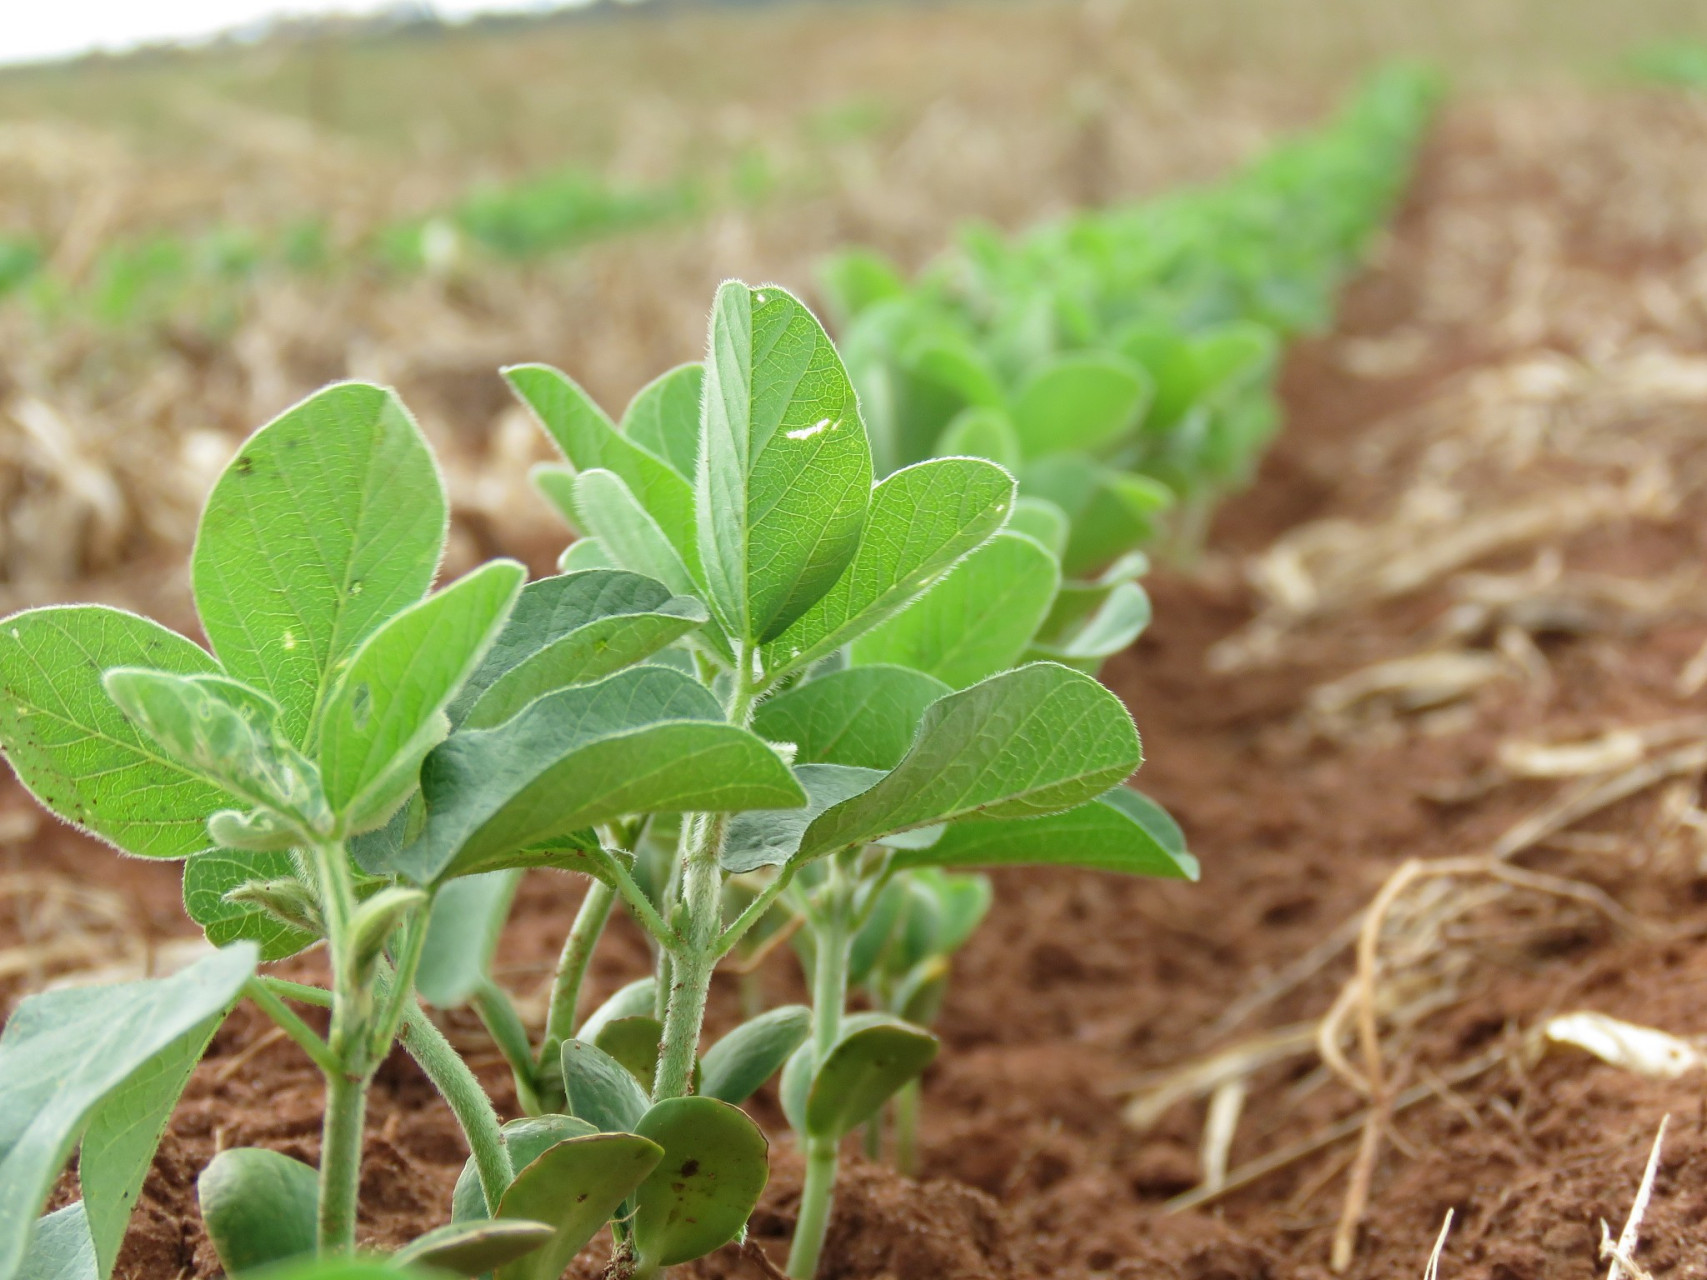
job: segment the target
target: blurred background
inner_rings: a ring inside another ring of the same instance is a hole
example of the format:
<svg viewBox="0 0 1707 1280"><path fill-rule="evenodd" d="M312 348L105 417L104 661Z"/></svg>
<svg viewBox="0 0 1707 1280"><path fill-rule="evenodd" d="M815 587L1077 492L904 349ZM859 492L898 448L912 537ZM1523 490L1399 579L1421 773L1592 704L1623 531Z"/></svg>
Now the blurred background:
<svg viewBox="0 0 1707 1280"><path fill-rule="evenodd" d="M1707 76L1707 13L1688 0L1081 0L803 3L670 0L573 6L372 6L215 0L140 5L72 0L14 10L0 33L0 611L77 595L133 604L187 622L182 556L202 494L243 435L325 380L353 376L395 383L446 457L458 512L456 568L503 545L545 565L560 534L524 474L542 448L494 374L500 363L544 359L571 371L613 410L656 371L698 354L709 293L726 276L774 280L813 294L815 262L839 245L870 244L912 269L938 255L969 220L1015 229L1081 206L1115 203L1219 175L1281 135L1319 120L1363 71L1398 55L1448 69L1463 102L1511 101L1554 122L1590 89L1638 97Z"/></svg>

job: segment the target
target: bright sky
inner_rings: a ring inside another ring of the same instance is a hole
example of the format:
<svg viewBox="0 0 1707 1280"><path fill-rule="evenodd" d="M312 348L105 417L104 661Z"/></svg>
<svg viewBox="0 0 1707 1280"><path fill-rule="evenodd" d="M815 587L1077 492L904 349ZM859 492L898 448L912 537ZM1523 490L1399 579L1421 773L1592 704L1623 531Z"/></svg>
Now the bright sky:
<svg viewBox="0 0 1707 1280"><path fill-rule="evenodd" d="M395 0L0 0L0 63L42 60L97 50L117 51L155 40L194 40L279 15L370 13L396 7ZM454 19L490 11L558 8L552 0L435 0L427 6L443 17Z"/></svg>

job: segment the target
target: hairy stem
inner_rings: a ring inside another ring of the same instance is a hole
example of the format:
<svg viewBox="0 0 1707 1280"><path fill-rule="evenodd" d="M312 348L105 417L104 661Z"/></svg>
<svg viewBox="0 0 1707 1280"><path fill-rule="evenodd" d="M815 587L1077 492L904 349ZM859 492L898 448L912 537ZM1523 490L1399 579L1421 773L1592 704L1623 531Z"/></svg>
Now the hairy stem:
<svg viewBox="0 0 1707 1280"><path fill-rule="evenodd" d="M814 919L813 1036L816 1061L821 1064L840 1037L846 996L848 951L850 943L849 902L833 867L825 907ZM839 1141L829 1137L810 1137L806 1144L807 1168L798 1219L788 1261L788 1274L796 1280L813 1280L829 1224L836 1178Z"/></svg>
<svg viewBox="0 0 1707 1280"><path fill-rule="evenodd" d="M389 1053L408 1005L412 1001L415 978L422 956L427 931L429 908L424 906L412 913L404 926L402 946L397 957L397 967L384 1000L382 1011L372 1024L369 1045L370 1060L376 1065Z"/></svg>
<svg viewBox="0 0 1707 1280"><path fill-rule="evenodd" d="M318 1244L321 1254L349 1253L354 1249L367 1085L373 1071L368 1039L372 992L364 987L352 952L355 893L343 843L318 843L313 847L314 866L327 930L333 997L328 1052L338 1069L326 1073L326 1096L319 1175Z"/></svg>
<svg viewBox="0 0 1707 1280"><path fill-rule="evenodd" d="M653 1092L654 1102L687 1094L697 1052L721 924L722 879L718 860L728 823L726 815L696 814L685 854L680 899L685 915L685 930L673 955L658 1067Z"/></svg>
<svg viewBox="0 0 1707 1280"><path fill-rule="evenodd" d="M544 1036L535 1063L535 1080L545 1079L561 1052L562 1043L572 1037L578 1024L578 1005L583 984L593 953L609 919L616 898L615 890L601 881L592 880L564 944L553 981Z"/></svg>
<svg viewBox="0 0 1707 1280"><path fill-rule="evenodd" d="M404 1045L447 1102L462 1129L474 1159L489 1212L496 1213L499 1200L514 1178L514 1169L502 1136L499 1119L488 1097L470 1069L416 1001L411 998L404 1016Z"/></svg>
<svg viewBox="0 0 1707 1280"><path fill-rule="evenodd" d="M367 1086L367 1077L336 1073L327 1076L327 1094L319 1169L318 1248L321 1255L346 1254L354 1250Z"/></svg>

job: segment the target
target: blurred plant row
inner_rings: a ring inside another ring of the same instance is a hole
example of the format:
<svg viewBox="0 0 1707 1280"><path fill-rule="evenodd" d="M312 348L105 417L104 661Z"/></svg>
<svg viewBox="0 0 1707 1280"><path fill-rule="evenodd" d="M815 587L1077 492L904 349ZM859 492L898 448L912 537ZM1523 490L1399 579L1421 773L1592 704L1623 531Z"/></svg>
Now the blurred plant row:
<svg viewBox="0 0 1707 1280"><path fill-rule="evenodd" d="M227 225L194 235L166 232L120 238L104 246L75 281L55 271L42 244L25 237L0 238L0 297L23 303L48 322L73 320L114 327L187 319L203 332L222 333L236 324L249 286L264 272L310 275L339 270L369 270L390 278L478 269L482 262L523 261L698 212L713 198L705 184L687 178L653 185L618 185L579 168L562 168L513 182L481 184L444 212L382 226L351 245L340 245L325 220L302 220L271 234ZM753 175L735 175L739 195L755 191Z"/></svg>
<svg viewBox="0 0 1707 1280"><path fill-rule="evenodd" d="M890 467L963 452L996 459L1020 476L1022 495L1053 507L1051 517L1063 525L1062 568L1083 576L1167 531L1186 552L1196 545L1215 501L1247 481L1279 421L1274 386L1283 341L1329 324L1337 287L1360 260L1407 183L1419 137L1440 90L1435 74L1400 66L1378 75L1326 126L1278 147L1223 181L1130 206L1087 212L1011 239L979 226L966 231L957 247L911 282L870 251L852 250L828 262L822 278L881 461Z"/></svg>

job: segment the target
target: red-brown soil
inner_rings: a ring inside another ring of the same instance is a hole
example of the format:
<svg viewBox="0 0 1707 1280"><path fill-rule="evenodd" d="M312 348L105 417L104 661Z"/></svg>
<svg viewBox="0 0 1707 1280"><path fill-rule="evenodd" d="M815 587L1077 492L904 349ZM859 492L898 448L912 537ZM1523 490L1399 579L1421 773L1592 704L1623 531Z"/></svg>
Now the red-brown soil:
<svg viewBox="0 0 1707 1280"><path fill-rule="evenodd" d="M1556 210L1545 228L1555 269L1605 296L1707 249L1676 226L1634 230L1604 206L1594 173L1626 173L1636 162L1611 145L1595 147L1592 112L1561 121L1533 103L1530 116L1461 107L1444 125L1380 265L1350 289L1337 331L1294 351L1285 379L1288 426L1251 490L1228 504L1196 573L1157 572L1157 622L1105 677L1130 702L1150 757L1138 780L1180 818L1205 869L1201 885L1159 885L1063 871L997 874L997 907L959 961L941 1026L946 1048L925 1081L923 1176L917 1184L850 1156L822 1275L903 1280L1114 1276L1155 1280L1280 1280L1328 1275L1355 1135L1210 1203L1175 1215L1164 1202L1202 1179L1203 1102L1183 1100L1140 1133L1121 1120L1122 1103L1153 1073L1258 1033L1321 1016L1352 971L1349 951L1235 1021L1235 1006L1368 905L1397 866L1482 851L1568 784L1499 774L1500 745L1513 739L1581 739L1701 712L1702 696L1676 692L1679 672L1707 639L1707 625L1681 608L1649 615L1639 626L1538 628L1530 641L1546 679L1490 681L1443 710L1339 726L1306 716L1306 694L1372 662L1416 652L1453 598L1448 577L1303 622L1275 658L1218 675L1205 664L1210 647L1249 624L1262 604L1236 564L1302 523L1336 516L1376 524L1394 515L1430 465L1429 432L1450 432L1425 411L1472 373L1539 350L1607 357L1564 326L1516 332L1473 307L1452 315L1436 275L1454 263L1443 237L1467 218L1499 221L1504 210ZM1707 1106L1699 1076L1654 1082L1581 1054L1512 1052L1496 1067L1403 1112L1382 1144L1348 1275L1419 1277L1445 1213L1456 1214L1440 1274L1542 1280L1596 1273L1599 1219L1617 1232L1662 1114L1673 1118L1638 1257L1657 1277L1703 1275L1707 1246ZM1522 866L1602 888L1652 927L1621 930L1602 913L1544 896L1513 892L1457 919L1441 945L1457 966L1441 1007L1404 1030L1389 1030L1387 1071L1401 1089L1516 1040L1550 1015L1589 1008L1686 1036L1707 1031L1707 874L1679 805L1690 806L1699 778L1651 789L1522 854ZM119 1272L130 1280L213 1275L193 1204L193 1175L220 1144L265 1143L312 1161L317 1149L318 1086L309 1065L256 1015L241 1010L218 1035L155 1162ZM450 1117L410 1062L390 1062L373 1092L363 1231L376 1243L396 1242L443 1220L464 1153ZM1549 546L1569 568L1635 582L1699 565L1707 507L1691 483L1658 515L1596 522L1473 561L1475 570L1515 574ZM1357 1112L1363 1102L1306 1055L1260 1070L1231 1151L1234 1168ZM0 854L0 868L52 872L124 894L131 937L181 934L174 869L123 864L55 828ZM553 877L528 882L501 957L504 979L525 995L537 992L564 933L578 888ZM792 1224L799 1172L787 1137L776 1133L776 1169L751 1238L779 1259ZM1615 141L1642 123L1673 130L1671 146L1707 156L1707 128L1654 103L1621 103ZM1385 372L1347 372L1348 351L1422 328L1420 355ZM632 932L616 928L594 974L601 994L641 972L645 952ZM1626 335L1701 355L1700 304L1684 320L1632 322ZM503 1105L512 1105L497 1059L470 1018L448 1021ZM1492 509L1540 469L1489 470L1482 493ZM685 1273L756 1276L759 1269L731 1248ZM1509 263L1489 262L1487 289L1510 303ZM1686 438L1665 460L1680 476L1703 453ZM789 961L765 976L779 998L798 983ZM714 1020L733 1011L733 983L721 979ZM16 926L0 917L0 946L18 941Z"/></svg>

